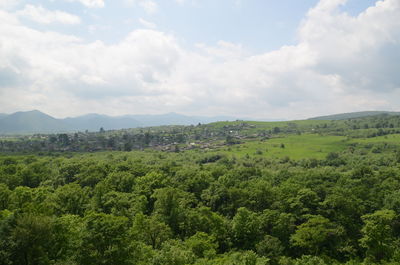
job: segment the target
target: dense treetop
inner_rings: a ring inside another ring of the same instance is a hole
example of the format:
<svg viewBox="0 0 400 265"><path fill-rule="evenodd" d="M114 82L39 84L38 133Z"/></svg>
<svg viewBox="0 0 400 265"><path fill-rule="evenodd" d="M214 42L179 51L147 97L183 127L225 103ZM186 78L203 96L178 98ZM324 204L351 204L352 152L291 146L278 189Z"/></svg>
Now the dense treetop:
<svg viewBox="0 0 400 265"><path fill-rule="evenodd" d="M0 155L0 264L192 264L199 265L324 264L400 264L400 156L399 117L380 116L371 118L341 121L306 121L274 123L237 122L183 127L163 127L122 131L108 131L90 134L81 133L75 140L73 135L41 135L3 140L3 149L13 147ZM131 151L82 152L86 148L98 145L101 138L106 142L116 138L115 147L131 142ZM33 143L41 148L33 149Z"/></svg>

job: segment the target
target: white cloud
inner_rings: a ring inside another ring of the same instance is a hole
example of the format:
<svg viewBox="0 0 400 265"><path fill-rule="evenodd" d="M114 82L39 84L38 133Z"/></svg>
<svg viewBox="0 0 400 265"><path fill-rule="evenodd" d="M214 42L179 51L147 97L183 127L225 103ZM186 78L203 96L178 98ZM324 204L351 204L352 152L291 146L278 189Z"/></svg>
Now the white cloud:
<svg viewBox="0 0 400 265"><path fill-rule="evenodd" d="M146 20L142 18L139 18L139 23L146 28L153 29L157 28L156 27L156 24L153 23Z"/></svg>
<svg viewBox="0 0 400 265"><path fill-rule="evenodd" d="M153 0L125 0L125 2L129 5L133 6L137 5L144 9L147 13L152 14L156 13L158 10L158 4Z"/></svg>
<svg viewBox="0 0 400 265"><path fill-rule="evenodd" d="M26 5L23 10L17 11L17 15L21 17L29 19L38 23L45 24L57 23L66 24L79 24L81 21L79 17L75 15L61 11L57 10L53 11L46 9L41 6Z"/></svg>
<svg viewBox="0 0 400 265"><path fill-rule="evenodd" d="M357 17L352 17L346 14L334 12L334 6L330 5L331 10L327 14L325 6L320 4L309 12L308 16L299 33L301 42L307 44L311 50L317 54L318 60L314 66L315 70L321 73L331 73L340 75L344 82L349 86L378 90L397 89L400 85L399 79L394 75L392 68L398 65L400 33L400 2L396 0L378 1L375 7L371 7ZM344 1L335 1L339 4Z"/></svg>
<svg viewBox="0 0 400 265"><path fill-rule="evenodd" d="M400 78L397 72L400 66L400 2L396 0L381 1L355 17L339 11L338 7L343 1L322 0L316 7L309 11L299 29L298 44L284 47L272 52L250 56L241 45L221 41L213 47L199 44L194 51L184 48L174 36L151 29L133 31L118 43L111 45L99 41L86 43L77 38L52 32L43 32L31 29L21 24L16 16L0 11L0 57L0 113L26 108L40 109L54 115L75 115L87 112L94 112L114 114L137 113L159 113L173 111L191 114L248 116L255 118L303 118L323 113L376 109L400 109Z"/></svg>
<svg viewBox="0 0 400 265"><path fill-rule="evenodd" d="M101 8L105 6L105 4L104 0L66 0L64 1L73 2L78 2L87 7L92 8Z"/></svg>
<svg viewBox="0 0 400 265"><path fill-rule="evenodd" d="M15 7L19 2L19 0L0 0L0 9L6 9Z"/></svg>
<svg viewBox="0 0 400 265"><path fill-rule="evenodd" d="M111 26L107 25L89 25L88 27L88 31L90 34L94 34L94 33L103 31L107 31L111 29Z"/></svg>
<svg viewBox="0 0 400 265"><path fill-rule="evenodd" d="M198 48L208 56L214 57L216 59L235 59L244 58L247 54L247 53L244 48L240 44L236 44L224 41L220 40L222 41L218 41L216 46L208 46L202 43L197 44L196 47Z"/></svg>
<svg viewBox="0 0 400 265"><path fill-rule="evenodd" d="M141 0L140 2L139 0L139 5L143 8L144 8L145 11L149 13L154 13L158 10L158 6L156 2L149 0Z"/></svg>

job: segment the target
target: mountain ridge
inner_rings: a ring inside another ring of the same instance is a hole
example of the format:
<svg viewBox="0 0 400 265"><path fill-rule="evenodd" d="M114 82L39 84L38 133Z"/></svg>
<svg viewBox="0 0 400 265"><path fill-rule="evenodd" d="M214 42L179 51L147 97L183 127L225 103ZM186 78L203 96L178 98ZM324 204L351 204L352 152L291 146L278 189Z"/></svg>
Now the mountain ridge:
<svg viewBox="0 0 400 265"><path fill-rule="evenodd" d="M143 127L169 125L194 125L200 123L207 123L225 120L235 120L235 118L229 117L214 117L188 116L171 112L172 113L148 115L144 114L138 115L133 115L111 116L100 114L92 113L79 116L60 119L55 118L38 110L20 111L10 114L0 114L0 134L19 134L42 133L54 133L84 131L97 131L101 128L108 130L112 130L132 128Z"/></svg>
<svg viewBox="0 0 400 265"><path fill-rule="evenodd" d="M22 134L45 133L55 133L85 131L99 131L101 127L106 130L113 130L133 128L169 125L197 125L199 122L203 124L220 121L232 121L237 119L232 117L222 116L207 117L199 116L188 116L173 112L162 114L132 114L117 116L110 116L102 114L91 113L75 117L70 117L59 119L51 116L38 110L33 110L29 111L20 111L10 114L0 113L0 134ZM400 115L400 112L388 111L363 111L359 112L353 112L313 117L307 120L339 120L359 118L380 115Z"/></svg>
<svg viewBox="0 0 400 265"><path fill-rule="evenodd" d="M19 133L36 132L40 132L47 133L55 131L63 131L68 129L63 122L44 113L37 110L34 110L25 112L21 111L17 112L4 116L0 119L0 133Z"/></svg>
<svg viewBox="0 0 400 265"><path fill-rule="evenodd" d="M384 115L382 114L393 115L400 115L400 112L388 111L361 111L359 112L355 112L343 113L328 115L314 117L307 119L310 120L343 120L348 119L361 118L371 116Z"/></svg>

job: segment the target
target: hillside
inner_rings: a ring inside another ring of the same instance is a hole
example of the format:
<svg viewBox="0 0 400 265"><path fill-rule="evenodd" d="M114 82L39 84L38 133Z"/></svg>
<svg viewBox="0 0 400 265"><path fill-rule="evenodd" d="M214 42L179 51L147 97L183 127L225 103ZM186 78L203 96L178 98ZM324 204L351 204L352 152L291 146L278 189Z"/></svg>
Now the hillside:
<svg viewBox="0 0 400 265"><path fill-rule="evenodd" d="M85 152L90 151L125 151L149 149L167 151L204 150L229 154L233 152L237 155L244 156L257 153L270 157L289 157L293 159L310 158L323 158L331 152L337 152L352 148L356 145L365 146L368 152L373 148L368 143L378 144L374 140L380 139L379 143L384 142L385 137L391 139L385 149L392 150L399 147L400 121L400 116L386 116L378 115L348 120L334 120L330 121L318 120L306 120L283 122L257 122L247 121L219 122L186 126L181 125L169 126L162 126L116 130L111 130L100 132L86 132L63 134L44 134L19 137L0 137L0 151L6 152L61 151ZM377 145L376 150L381 150L382 146Z"/></svg>
<svg viewBox="0 0 400 265"><path fill-rule="evenodd" d="M39 111L35 110L34 111L22 112L18 112L5 116L0 119L0 133L7 134L15 133L16 134L23 133L48 132L59 132L68 130L68 126L63 122Z"/></svg>
<svg viewBox="0 0 400 265"><path fill-rule="evenodd" d="M310 118L309 120L341 120L359 118L371 116L382 115L386 114L389 115L400 115L400 112L379 111L363 111L361 112L357 112L345 113L322 116Z"/></svg>

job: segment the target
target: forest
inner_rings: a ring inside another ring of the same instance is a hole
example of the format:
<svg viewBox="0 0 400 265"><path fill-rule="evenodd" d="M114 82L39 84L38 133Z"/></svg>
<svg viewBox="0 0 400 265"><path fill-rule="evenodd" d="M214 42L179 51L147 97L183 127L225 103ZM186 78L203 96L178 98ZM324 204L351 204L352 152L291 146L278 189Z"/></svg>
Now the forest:
<svg viewBox="0 0 400 265"><path fill-rule="evenodd" d="M379 115L371 117L333 121L315 120L284 122L222 122L192 126L167 126L109 131L100 130L96 133L83 132L66 134L0 136L0 265L84 265L95 264L164 265L323 265L400 264L400 116Z"/></svg>

